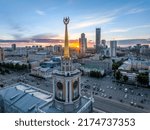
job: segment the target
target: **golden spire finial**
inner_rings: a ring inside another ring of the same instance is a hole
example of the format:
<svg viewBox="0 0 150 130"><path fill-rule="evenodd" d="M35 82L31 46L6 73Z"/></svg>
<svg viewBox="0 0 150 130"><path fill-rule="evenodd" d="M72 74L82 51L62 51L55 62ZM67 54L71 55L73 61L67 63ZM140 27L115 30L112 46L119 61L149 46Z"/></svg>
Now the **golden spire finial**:
<svg viewBox="0 0 150 130"><path fill-rule="evenodd" d="M69 49L68 38L68 34L67 23L68 25L70 20L69 17L65 17L63 20L63 21L65 25L65 37L64 50L64 58L69 58L70 57L69 53Z"/></svg>

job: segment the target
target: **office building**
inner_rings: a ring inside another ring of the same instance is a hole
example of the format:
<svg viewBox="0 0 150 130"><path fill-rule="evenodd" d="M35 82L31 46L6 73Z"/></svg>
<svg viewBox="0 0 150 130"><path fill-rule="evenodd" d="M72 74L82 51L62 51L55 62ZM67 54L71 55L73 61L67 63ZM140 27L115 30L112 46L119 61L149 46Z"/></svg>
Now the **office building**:
<svg viewBox="0 0 150 130"><path fill-rule="evenodd" d="M96 28L96 52L99 53L100 46L101 40L101 28Z"/></svg>
<svg viewBox="0 0 150 130"><path fill-rule="evenodd" d="M4 58L4 52L3 48L0 47L0 62L4 61L5 56Z"/></svg>
<svg viewBox="0 0 150 130"><path fill-rule="evenodd" d="M12 50L15 51L16 49L16 44L12 44Z"/></svg>
<svg viewBox="0 0 150 130"><path fill-rule="evenodd" d="M103 47L106 47L106 40L103 39L101 42Z"/></svg>
<svg viewBox="0 0 150 130"><path fill-rule="evenodd" d="M83 32L81 35L81 38L79 38L79 48L80 54L84 54L86 52L87 46L87 38L85 38L85 34Z"/></svg>
<svg viewBox="0 0 150 130"><path fill-rule="evenodd" d="M110 41L110 53L111 57L116 57L117 45L117 41Z"/></svg>

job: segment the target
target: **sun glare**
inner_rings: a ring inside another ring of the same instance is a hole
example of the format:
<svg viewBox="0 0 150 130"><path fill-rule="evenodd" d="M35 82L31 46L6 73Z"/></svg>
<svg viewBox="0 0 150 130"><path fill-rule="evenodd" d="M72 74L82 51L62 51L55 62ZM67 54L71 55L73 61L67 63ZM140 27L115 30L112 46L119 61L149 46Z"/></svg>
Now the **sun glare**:
<svg viewBox="0 0 150 130"><path fill-rule="evenodd" d="M69 44L69 47L75 48L79 48L79 43L77 42L73 42Z"/></svg>

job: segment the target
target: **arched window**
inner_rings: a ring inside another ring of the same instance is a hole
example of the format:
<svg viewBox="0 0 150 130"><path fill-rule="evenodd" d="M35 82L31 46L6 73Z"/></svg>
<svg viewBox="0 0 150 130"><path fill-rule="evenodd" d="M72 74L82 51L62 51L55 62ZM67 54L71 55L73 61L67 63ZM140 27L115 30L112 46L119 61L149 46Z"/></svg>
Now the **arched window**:
<svg viewBox="0 0 150 130"><path fill-rule="evenodd" d="M59 90L63 90L63 84L61 82L57 82L57 87Z"/></svg>

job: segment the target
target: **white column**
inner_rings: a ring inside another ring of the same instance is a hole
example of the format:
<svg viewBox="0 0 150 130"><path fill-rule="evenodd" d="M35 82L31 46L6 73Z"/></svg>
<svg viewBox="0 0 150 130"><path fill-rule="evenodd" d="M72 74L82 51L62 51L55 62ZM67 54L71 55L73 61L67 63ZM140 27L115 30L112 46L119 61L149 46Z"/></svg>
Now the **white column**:
<svg viewBox="0 0 150 130"><path fill-rule="evenodd" d="M66 94L66 101L64 102L68 102L68 81L65 82Z"/></svg>
<svg viewBox="0 0 150 130"><path fill-rule="evenodd" d="M55 82L54 76L52 81L53 87L53 98L55 98L55 87L54 80Z"/></svg>
<svg viewBox="0 0 150 130"><path fill-rule="evenodd" d="M72 83L73 82L69 81L70 92L69 93L69 102L72 103Z"/></svg>
<svg viewBox="0 0 150 130"><path fill-rule="evenodd" d="M79 94L81 97L81 76L79 76Z"/></svg>

